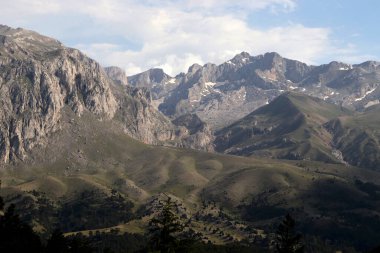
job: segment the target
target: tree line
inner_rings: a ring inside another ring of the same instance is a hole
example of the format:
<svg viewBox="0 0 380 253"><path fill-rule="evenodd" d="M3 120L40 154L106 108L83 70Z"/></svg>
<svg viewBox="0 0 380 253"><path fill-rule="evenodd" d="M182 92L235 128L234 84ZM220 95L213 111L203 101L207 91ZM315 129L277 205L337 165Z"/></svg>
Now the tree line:
<svg viewBox="0 0 380 253"><path fill-rule="evenodd" d="M238 253L269 252L267 251L282 253L303 253L305 248L300 234L296 233L296 222L288 213L279 226L276 232L275 243L273 249L263 249L247 242L235 242L224 245L215 245L209 242L207 243L203 242L200 235L182 223L176 211L175 203L169 196L159 208L159 210L149 222L149 228L146 236L126 233L122 234L117 231L109 233L98 233L85 236L78 234L70 236L65 236L61 231L57 229L52 232L48 238L42 238L33 230L31 226L21 221L20 217L15 210L15 205L11 204L6 208L3 200L0 196L0 252L5 253L11 252L50 253L112 253L120 252L127 253L131 252L140 253L174 253L178 252L185 253L201 253L205 252L228 253ZM370 253L379 252L379 248L376 248Z"/></svg>

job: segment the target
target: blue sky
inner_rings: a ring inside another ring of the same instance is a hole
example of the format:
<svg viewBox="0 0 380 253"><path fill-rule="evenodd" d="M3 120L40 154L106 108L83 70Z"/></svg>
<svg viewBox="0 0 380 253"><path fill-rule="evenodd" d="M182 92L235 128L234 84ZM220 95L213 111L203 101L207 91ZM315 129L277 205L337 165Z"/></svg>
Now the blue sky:
<svg viewBox="0 0 380 253"><path fill-rule="evenodd" d="M2 8L0 23L15 27L27 28L58 39L68 46L78 48L105 66L114 65L122 67L131 75L155 67L161 67L169 74L174 75L185 71L193 63L203 64L208 62L221 63L244 51L254 55L275 51L288 58L296 59L311 64L321 64L335 60L351 63L359 63L366 60L380 60L380 35L378 27L380 19L380 1L375 0L207 0L34 0L0 0Z"/></svg>

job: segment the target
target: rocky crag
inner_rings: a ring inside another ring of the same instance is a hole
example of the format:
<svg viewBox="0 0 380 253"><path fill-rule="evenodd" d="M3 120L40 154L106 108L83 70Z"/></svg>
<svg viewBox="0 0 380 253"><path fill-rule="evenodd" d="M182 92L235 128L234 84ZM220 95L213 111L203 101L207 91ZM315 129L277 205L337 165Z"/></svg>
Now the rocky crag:
<svg viewBox="0 0 380 253"><path fill-rule="evenodd" d="M63 46L59 41L41 35L37 33L19 28L15 29L5 26L0 26L0 148L0 162L5 163L16 160L23 160L34 146L44 144L45 137L61 128L60 121L66 107L79 116L86 112L96 115L99 120L109 120L111 125L116 122L123 123L126 133L137 139L150 144L166 144L187 146L185 141L179 139L179 129L151 105L150 92L140 89L135 89L125 86L125 79L122 72L112 69L107 69L108 73L112 72L120 78L113 81L109 78L102 67L96 62L77 50Z"/></svg>

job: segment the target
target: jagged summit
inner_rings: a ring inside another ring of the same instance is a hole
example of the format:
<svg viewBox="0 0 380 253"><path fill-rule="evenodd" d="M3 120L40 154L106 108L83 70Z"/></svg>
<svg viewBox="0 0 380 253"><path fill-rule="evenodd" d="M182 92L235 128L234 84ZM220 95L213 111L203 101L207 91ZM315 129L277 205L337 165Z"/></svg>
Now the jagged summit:
<svg viewBox="0 0 380 253"><path fill-rule="evenodd" d="M109 78L113 80L115 82L120 85L124 85L124 86L128 85L128 79L126 74L124 70L116 66L108 66L110 67L105 67L104 69Z"/></svg>
<svg viewBox="0 0 380 253"><path fill-rule="evenodd" d="M249 53L245 52L240 52L242 53L238 54L232 58L229 62L236 63L234 64L239 63L244 63L250 59L251 57L251 55Z"/></svg>
<svg viewBox="0 0 380 253"><path fill-rule="evenodd" d="M132 76L128 76L129 82L132 86L139 87L146 87L151 88L156 84L162 83L164 81L171 79L171 77L162 70L164 69L158 68L153 68L141 73Z"/></svg>
<svg viewBox="0 0 380 253"><path fill-rule="evenodd" d="M153 101L162 112L170 117L175 118L188 113L196 113L201 119L209 124L213 129L220 129L245 116L261 106L266 104L286 91L293 91L316 97L351 109L362 110L380 102L380 70L378 62L370 61L355 65L335 61L318 66L309 65L299 61L285 58L275 52L269 52L261 55L253 56L246 52L241 52L221 65L209 64L202 65L194 64L189 67L188 71L171 79L172 84L169 89L156 88L163 87L167 81L159 83L152 91ZM145 82L140 82L141 87L148 86Z"/></svg>
<svg viewBox="0 0 380 253"><path fill-rule="evenodd" d="M63 47L62 43L55 39L36 33L36 32L20 28L15 29L7 26L2 25L0 28L0 45L3 45L2 52L8 55L8 56L12 55L13 58L22 57L27 57L26 53L33 53L36 57L36 55L60 49L64 48Z"/></svg>
<svg viewBox="0 0 380 253"><path fill-rule="evenodd" d="M188 73L194 73L203 67L199 64L195 63L196 64L191 65L188 70Z"/></svg>

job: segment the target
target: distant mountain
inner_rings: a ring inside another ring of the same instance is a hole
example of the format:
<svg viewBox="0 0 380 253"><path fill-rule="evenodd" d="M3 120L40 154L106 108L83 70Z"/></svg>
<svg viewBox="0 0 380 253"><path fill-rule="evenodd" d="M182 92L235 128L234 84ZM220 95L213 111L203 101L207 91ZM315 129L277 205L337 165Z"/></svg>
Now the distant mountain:
<svg viewBox="0 0 380 253"><path fill-rule="evenodd" d="M379 63L371 61L356 65L334 62L319 66L310 66L301 62L284 58L276 53L268 53L254 57L243 51L232 59L220 65L208 64L201 66L197 64L192 65L186 74L182 73L173 78L155 82L152 92L154 102L163 113L172 118L189 113L195 113L213 129L220 129L247 115L256 109L268 103L281 94L287 91L294 91L317 97L354 110L363 110L372 105L379 103L380 97L380 70ZM151 83L142 79L138 83L139 87L152 87ZM171 84L169 89L164 86Z"/></svg>
<svg viewBox="0 0 380 253"><path fill-rule="evenodd" d="M175 78L173 78L168 75L161 69L155 68L156 69L151 69L139 74L128 77L130 85L136 87L143 87L147 88L151 90L153 99L158 99L167 94L175 87L177 82Z"/></svg>
<svg viewBox="0 0 380 253"><path fill-rule="evenodd" d="M279 96L267 105L260 108L229 126L216 132L216 138L215 143L217 151L231 154L242 155L254 155L265 156L273 158L297 160L315 160L328 162L332 163L337 162L342 162L342 157L338 156L339 151L332 147L332 135L322 126L331 120L341 116L351 116L353 112L320 99L304 95L300 93L288 92Z"/></svg>
<svg viewBox="0 0 380 253"><path fill-rule="evenodd" d="M121 85L128 85L128 79L126 74L125 71L118 67L114 66L109 66L111 67L105 67L104 69L108 77L116 83L120 84Z"/></svg>

